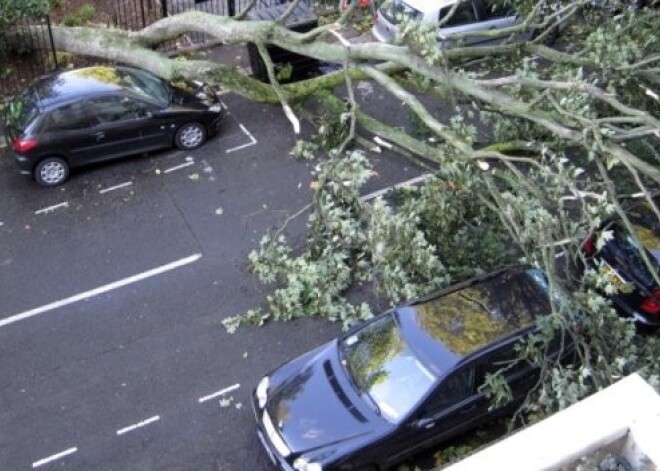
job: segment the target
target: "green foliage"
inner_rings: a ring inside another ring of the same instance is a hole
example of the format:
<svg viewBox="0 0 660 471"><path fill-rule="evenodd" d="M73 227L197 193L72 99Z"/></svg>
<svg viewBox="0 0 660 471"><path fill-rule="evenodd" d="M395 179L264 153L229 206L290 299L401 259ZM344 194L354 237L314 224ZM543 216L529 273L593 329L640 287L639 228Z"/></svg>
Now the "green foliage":
<svg viewBox="0 0 660 471"><path fill-rule="evenodd" d="M321 149L328 151L339 147L348 134L348 116L346 104L338 104L333 100L323 100L319 105L323 107L314 123L317 132L310 138L312 143Z"/></svg>
<svg viewBox="0 0 660 471"><path fill-rule="evenodd" d="M297 140L292 149L290 153L293 156L298 159L307 160L313 160L316 156L319 149L318 145L308 141L304 140Z"/></svg>
<svg viewBox="0 0 660 471"><path fill-rule="evenodd" d="M39 15L47 13L48 9L48 2L45 0L0 0L0 27L16 19L24 16Z"/></svg>
<svg viewBox="0 0 660 471"><path fill-rule="evenodd" d="M71 13L66 15L63 19L63 24L68 27L81 26L88 24L90 20L95 16L96 10L94 6L90 4L84 4L75 11Z"/></svg>

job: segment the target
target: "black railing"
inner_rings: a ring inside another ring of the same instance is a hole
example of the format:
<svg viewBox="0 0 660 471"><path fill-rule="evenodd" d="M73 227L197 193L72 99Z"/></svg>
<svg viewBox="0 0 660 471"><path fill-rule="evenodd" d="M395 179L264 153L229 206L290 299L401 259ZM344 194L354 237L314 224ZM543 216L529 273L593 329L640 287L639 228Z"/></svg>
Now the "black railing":
<svg viewBox="0 0 660 471"><path fill-rule="evenodd" d="M56 70L58 66L56 52L54 47L49 17L45 16L37 18L25 17L15 20L10 24L0 30L0 95L6 96L15 94L34 78Z"/></svg>

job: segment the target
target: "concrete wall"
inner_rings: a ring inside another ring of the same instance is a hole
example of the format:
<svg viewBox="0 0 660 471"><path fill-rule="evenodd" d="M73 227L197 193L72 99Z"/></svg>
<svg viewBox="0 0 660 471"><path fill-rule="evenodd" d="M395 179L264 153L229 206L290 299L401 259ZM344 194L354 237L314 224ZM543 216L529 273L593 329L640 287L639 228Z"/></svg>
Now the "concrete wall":
<svg viewBox="0 0 660 471"><path fill-rule="evenodd" d="M637 374L633 374L607 388L560 412L540 422L520 431L457 463L446 468L445 471L478 471L491 470L524 471L568 469L582 457L610 448L626 457L636 470L652 471L660 469L660 395Z"/></svg>

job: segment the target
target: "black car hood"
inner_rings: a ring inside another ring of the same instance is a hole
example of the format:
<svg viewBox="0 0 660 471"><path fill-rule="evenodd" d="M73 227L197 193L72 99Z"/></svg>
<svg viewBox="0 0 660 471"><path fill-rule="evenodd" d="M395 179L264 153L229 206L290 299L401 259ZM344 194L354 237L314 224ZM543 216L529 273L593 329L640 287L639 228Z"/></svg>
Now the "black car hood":
<svg viewBox="0 0 660 471"><path fill-rule="evenodd" d="M338 361L336 342L329 344L273 392L266 407L273 423L293 453L301 453L353 439L365 438L376 431L372 420L379 420L357 394L348 381L342 366Z"/></svg>

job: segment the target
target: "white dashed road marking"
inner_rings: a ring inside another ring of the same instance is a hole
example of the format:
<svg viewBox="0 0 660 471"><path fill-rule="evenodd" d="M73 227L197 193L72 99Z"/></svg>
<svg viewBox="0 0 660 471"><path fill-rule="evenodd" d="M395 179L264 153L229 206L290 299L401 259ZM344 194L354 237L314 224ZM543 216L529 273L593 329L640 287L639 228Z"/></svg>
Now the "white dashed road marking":
<svg viewBox="0 0 660 471"><path fill-rule="evenodd" d="M196 162L192 161L190 161L167 169L162 172L165 174L193 165Z"/></svg>
<svg viewBox="0 0 660 471"><path fill-rule="evenodd" d="M37 210L36 210L34 214L38 215L39 214L45 214L53 211L60 208L65 208L69 206L69 202L64 202L59 204L44 208Z"/></svg>
<svg viewBox="0 0 660 471"><path fill-rule="evenodd" d="M195 262L201 258L203 254L196 254L123 279L58 301L29 310L0 320L0 327L2 327L67 305L99 295L166 272Z"/></svg>
<svg viewBox="0 0 660 471"><path fill-rule="evenodd" d="M134 183L130 181L129 181L107 188L101 189L98 194L103 194L112 191L130 186Z"/></svg>
<svg viewBox="0 0 660 471"><path fill-rule="evenodd" d="M157 421L160 420L160 416L156 415L143 421L118 430L117 430L116 434L119 436L134 430L140 428Z"/></svg>
<svg viewBox="0 0 660 471"><path fill-rule="evenodd" d="M32 468L36 468L53 461L74 453L78 451L76 447L73 447L58 453L32 463Z"/></svg>
<svg viewBox="0 0 660 471"><path fill-rule="evenodd" d="M199 398L199 403L202 403L220 396L233 391L239 388L240 388L240 384L235 384L233 385L221 390L206 396Z"/></svg>

